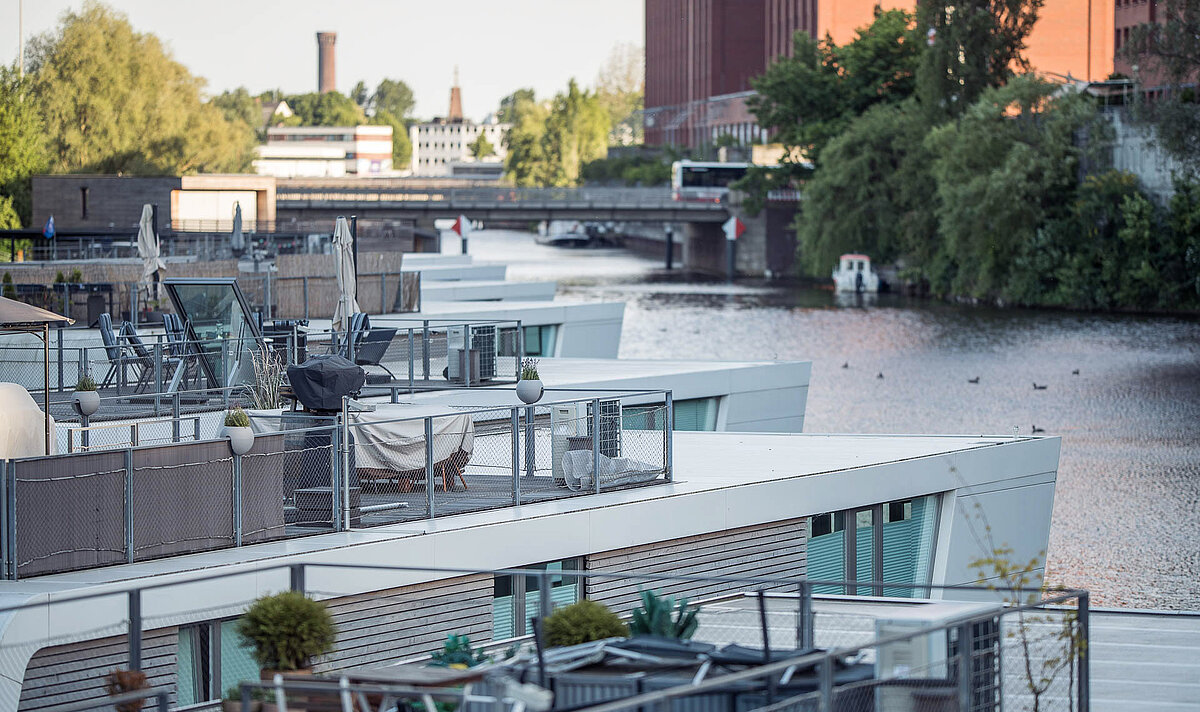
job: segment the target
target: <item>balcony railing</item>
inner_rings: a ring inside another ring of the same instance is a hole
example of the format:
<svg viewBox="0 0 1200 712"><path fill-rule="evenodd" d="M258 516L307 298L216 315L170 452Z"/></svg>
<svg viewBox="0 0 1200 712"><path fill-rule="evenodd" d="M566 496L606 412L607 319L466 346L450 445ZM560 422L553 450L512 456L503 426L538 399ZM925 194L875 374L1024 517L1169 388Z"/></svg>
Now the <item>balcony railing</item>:
<svg viewBox="0 0 1200 712"><path fill-rule="evenodd" d="M87 451L56 456L13 459L3 464L0 541L3 577L11 579L85 569L283 539L425 519L661 483L671 479L671 391L550 391L544 401L530 406L455 408L382 403L367 411L355 411L347 399L342 414L322 418L303 413L251 412L259 435L248 454L233 455L226 439L184 441L180 419L159 420L157 437L142 429L143 445L107 446L93 440Z"/></svg>

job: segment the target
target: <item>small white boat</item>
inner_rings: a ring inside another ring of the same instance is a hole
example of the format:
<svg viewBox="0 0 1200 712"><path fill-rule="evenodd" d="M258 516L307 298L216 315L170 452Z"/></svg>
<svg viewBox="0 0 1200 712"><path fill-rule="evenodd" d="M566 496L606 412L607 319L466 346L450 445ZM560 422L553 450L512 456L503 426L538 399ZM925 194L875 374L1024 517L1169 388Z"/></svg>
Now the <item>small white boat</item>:
<svg viewBox="0 0 1200 712"><path fill-rule="evenodd" d="M839 265L833 270L832 277L835 283L835 288L837 292L874 293L879 291L880 280L878 274L872 270L869 257L862 254L843 254L840 258Z"/></svg>

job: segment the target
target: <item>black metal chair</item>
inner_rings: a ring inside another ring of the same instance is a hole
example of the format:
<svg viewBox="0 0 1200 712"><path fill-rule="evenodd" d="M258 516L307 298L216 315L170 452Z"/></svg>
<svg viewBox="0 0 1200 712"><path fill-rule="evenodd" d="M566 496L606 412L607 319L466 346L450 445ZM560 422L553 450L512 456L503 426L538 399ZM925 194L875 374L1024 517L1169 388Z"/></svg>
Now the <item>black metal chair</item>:
<svg viewBox="0 0 1200 712"><path fill-rule="evenodd" d="M113 327L111 315L103 312L99 317L97 322L105 352L109 362L109 368L100 386L102 388L114 385L121 386L127 381L127 369L132 368L139 384L143 381L145 367L148 362L135 357L131 358L119 341L118 336Z"/></svg>
<svg viewBox="0 0 1200 712"><path fill-rule="evenodd" d="M382 362L391 343L397 332L396 328L372 328L367 313L356 313L351 316L350 337L347 342L352 344L353 361L356 365L365 366L378 366L384 370L392 380L396 380L395 375Z"/></svg>

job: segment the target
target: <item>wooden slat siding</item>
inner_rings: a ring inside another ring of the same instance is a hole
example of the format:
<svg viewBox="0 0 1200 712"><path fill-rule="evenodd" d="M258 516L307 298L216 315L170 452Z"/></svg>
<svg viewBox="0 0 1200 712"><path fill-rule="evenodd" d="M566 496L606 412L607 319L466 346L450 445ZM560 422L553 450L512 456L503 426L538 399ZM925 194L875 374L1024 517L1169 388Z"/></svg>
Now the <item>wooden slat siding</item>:
<svg viewBox="0 0 1200 712"><path fill-rule="evenodd" d="M41 710L84 700L100 700L107 696L103 688L103 676L116 668L126 668L128 664L128 651L126 639L124 635L45 648L39 651L32 657L26 668L18 711ZM177 660L178 628L164 628L143 633L143 669L151 686L171 689L171 703L175 703L175 690L177 682Z"/></svg>
<svg viewBox="0 0 1200 712"><path fill-rule="evenodd" d="M681 538L593 554L586 556L586 570L596 572L725 576L801 576L806 573L807 519L799 518ZM640 603L639 592L643 589L653 590L661 595L685 596L691 599L740 591L749 586L733 583L674 581L659 582L596 577L588 579L586 586L587 597L605 604L618 613L628 612Z"/></svg>
<svg viewBox="0 0 1200 712"><path fill-rule="evenodd" d="M355 666L387 663L432 652L440 648L448 634L466 634L476 642L491 640L493 579L491 575L472 575L325 601L338 628L337 642L334 651L319 662L316 668L319 672L332 672Z"/></svg>

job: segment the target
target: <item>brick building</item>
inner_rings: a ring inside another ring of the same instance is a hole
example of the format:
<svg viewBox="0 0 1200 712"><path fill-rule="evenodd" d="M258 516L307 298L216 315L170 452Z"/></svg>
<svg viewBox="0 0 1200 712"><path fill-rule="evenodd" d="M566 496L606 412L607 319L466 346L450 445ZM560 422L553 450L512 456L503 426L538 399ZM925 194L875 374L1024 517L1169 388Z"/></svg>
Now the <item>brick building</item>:
<svg viewBox="0 0 1200 712"><path fill-rule="evenodd" d="M727 134L746 144L766 137L745 108L745 99L752 94L750 79L763 73L776 58L791 55L793 32L804 31L814 38L830 35L838 45L851 41L858 29L871 23L875 7L915 9L915 0L645 0L646 32L645 138L647 144L697 146ZM1102 80L1114 71L1114 53L1119 45L1122 27L1153 19L1155 0L1114 0L1085 0L1046 0L1026 52L1036 71L1075 79Z"/></svg>

